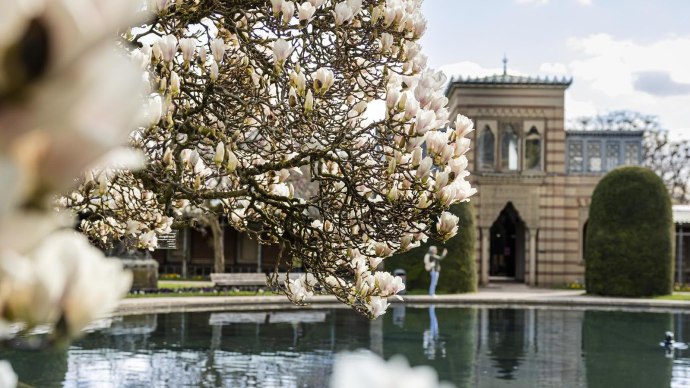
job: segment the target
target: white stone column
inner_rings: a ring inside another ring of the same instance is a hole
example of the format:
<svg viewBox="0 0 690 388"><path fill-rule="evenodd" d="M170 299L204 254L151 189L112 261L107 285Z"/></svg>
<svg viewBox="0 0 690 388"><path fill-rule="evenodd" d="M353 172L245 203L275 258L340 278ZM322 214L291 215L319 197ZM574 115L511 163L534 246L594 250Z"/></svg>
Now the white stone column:
<svg viewBox="0 0 690 388"><path fill-rule="evenodd" d="M489 267L490 245L490 228L481 228L481 256L480 260L481 264L480 273L480 285L485 286L489 284Z"/></svg>
<svg viewBox="0 0 690 388"><path fill-rule="evenodd" d="M536 246L537 242L536 241L537 229L528 229L529 239L529 286L536 286Z"/></svg>

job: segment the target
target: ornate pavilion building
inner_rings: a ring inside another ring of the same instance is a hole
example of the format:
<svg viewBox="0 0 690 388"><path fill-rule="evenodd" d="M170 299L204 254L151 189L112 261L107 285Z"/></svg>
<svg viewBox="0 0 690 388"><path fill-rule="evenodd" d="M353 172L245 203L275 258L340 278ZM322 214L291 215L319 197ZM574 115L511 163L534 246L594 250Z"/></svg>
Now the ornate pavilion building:
<svg viewBox="0 0 690 388"><path fill-rule="evenodd" d="M480 284L485 285L494 280L513 280L539 286L560 285L576 281L584 283L584 241L591 194L604 173L618 166L641 164L643 132L583 131L565 131L564 93L573 80L564 78L548 78L508 75L504 68L504 74L478 78L460 78L451 80L446 92L452 117L459 113L469 116L475 123L472 151L468 152L470 179L479 192L473 199L478 230L477 256Z"/></svg>

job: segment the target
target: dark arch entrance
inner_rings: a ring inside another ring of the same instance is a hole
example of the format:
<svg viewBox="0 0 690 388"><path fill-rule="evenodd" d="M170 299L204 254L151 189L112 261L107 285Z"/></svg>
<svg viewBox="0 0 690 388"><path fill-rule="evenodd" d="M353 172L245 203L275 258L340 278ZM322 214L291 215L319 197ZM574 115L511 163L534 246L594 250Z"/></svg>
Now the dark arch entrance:
<svg viewBox="0 0 690 388"><path fill-rule="evenodd" d="M493 277L512 278L520 281L524 281L525 266L525 226L514 206L509 202L501 212L496 220L490 229L490 256L489 275Z"/></svg>

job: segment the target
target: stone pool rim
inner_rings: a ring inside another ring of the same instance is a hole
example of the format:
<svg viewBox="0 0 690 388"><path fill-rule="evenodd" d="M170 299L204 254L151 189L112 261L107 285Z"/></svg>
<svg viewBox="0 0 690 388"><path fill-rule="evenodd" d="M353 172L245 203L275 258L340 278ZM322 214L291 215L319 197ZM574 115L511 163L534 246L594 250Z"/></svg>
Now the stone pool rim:
<svg viewBox="0 0 690 388"><path fill-rule="evenodd" d="M471 294L438 295L432 298L426 295L414 295L404 296L404 303L392 297L390 303L403 303L409 307L426 307L432 304L440 308L463 307L528 308L580 309L595 310L608 310L642 312L673 312L690 313L690 301L623 298L617 298L583 295L582 291L571 291L556 290L549 294L525 295L515 294L487 295L482 292ZM229 296L159 297L123 299L111 316L149 314L214 311L244 311L349 308L331 296L313 296L310 305L298 306L292 304L283 296Z"/></svg>

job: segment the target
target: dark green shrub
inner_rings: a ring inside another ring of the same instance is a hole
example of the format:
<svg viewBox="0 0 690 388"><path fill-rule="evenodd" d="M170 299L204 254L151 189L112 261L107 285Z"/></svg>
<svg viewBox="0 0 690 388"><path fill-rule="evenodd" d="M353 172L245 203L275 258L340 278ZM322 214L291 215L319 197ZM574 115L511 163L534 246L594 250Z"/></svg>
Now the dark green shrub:
<svg viewBox="0 0 690 388"><path fill-rule="evenodd" d="M407 272L407 290L421 290L428 289L430 281L429 273L424 269L423 258L430 245L437 245L440 254L444 248L448 249L448 255L441 263L441 271L437 291L449 293L475 292L477 285L477 273L475 259L475 234L474 215L473 206L468 202L452 205L449 211L459 217L459 233L444 244L430 239L419 247L404 253L395 255L385 260L385 269L392 272L396 269L401 268Z"/></svg>
<svg viewBox="0 0 690 388"><path fill-rule="evenodd" d="M673 229L671 200L662 180L650 170L640 167L624 167L612 171L601 180L594 191L590 208L585 247L586 277L586 288L589 293L613 296L641 296L664 295L672 293Z"/></svg>

